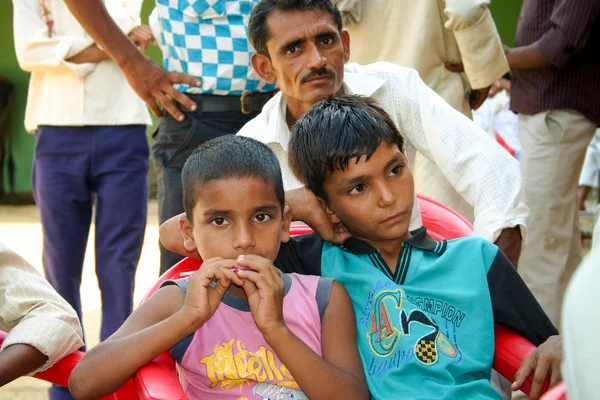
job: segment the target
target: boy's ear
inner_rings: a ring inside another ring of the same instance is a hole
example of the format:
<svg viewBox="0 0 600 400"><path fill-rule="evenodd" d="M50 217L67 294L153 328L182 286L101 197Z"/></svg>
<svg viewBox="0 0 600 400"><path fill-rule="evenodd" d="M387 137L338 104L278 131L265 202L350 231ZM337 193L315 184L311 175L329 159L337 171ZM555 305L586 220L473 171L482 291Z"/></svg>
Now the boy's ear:
<svg viewBox="0 0 600 400"><path fill-rule="evenodd" d="M198 251L193 236L193 229L191 224L189 220L185 214L181 214L178 219L179 225L179 230L183 238L184 242L184 247L186 251L192 253Z"/></svg>
<svg viewBox="0 0 600 400"><path fill-rule="evenodd" d="M328 217L331 224L334 225L341 223L341 221L337 216L334 211L333 211L325 200L319 197L318 196L319 203L320 201L321 206L325 211Z"/></svg>
<svg viewBox="0 0 600 400"><path fill-rule="evenodd" d="M277 80L274 74L270 58L266 55L255 53L251 59L251 64L254 69L263 80L269 83L273 83Z"/></svg>
<svg viewBox="0 0 600 400"><path fill-rule="evenodd" d="M283 214L281 241L282 243L286 243L289 242L290 238L290 227L292 219L292 212L291 208L287 205L284 207Z"/></svg>

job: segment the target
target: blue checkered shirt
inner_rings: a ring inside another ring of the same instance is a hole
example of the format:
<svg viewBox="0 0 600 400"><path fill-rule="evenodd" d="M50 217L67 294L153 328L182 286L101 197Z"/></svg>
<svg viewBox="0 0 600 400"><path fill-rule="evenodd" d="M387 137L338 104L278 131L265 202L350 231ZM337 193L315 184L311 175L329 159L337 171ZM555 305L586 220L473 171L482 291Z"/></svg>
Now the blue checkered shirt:
<svg viewBox="0 0 600 400"><path fill-rule="evenodd" d="M248 40L248 22L253 6L260 0L157 0L156 9L151 18L158 25L153 27L158 38L158 42L163 52L163 66L168 71L182 73L201 78L203 83L201 88L192 87L187 85L176 85L181 92L225 95L241 95L244 91L259 92L269 92L275 90L275 84L270 84L260 79L251 66L251 57L254 51Z"/></svg>

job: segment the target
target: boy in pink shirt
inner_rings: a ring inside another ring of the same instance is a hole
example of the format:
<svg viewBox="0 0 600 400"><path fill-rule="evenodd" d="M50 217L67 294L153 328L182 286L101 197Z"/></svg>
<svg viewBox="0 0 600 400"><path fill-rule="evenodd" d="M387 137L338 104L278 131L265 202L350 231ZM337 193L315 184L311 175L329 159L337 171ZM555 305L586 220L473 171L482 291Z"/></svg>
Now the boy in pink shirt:
<svg viewBox="0 0 600 400"><path fill-rule="evenodd" d="M204 260L203 266L188 279L168 282L153 296L139 307L115 334L89 352L71 374L69 388L77 399L98 398L117 389L141 367L169 348L176 359L180 380L189 398L248 400L253 399L368 399L369 395L357 346L355 319L348 293L338 283L324 278L281 273L273 264L282 242L289 240L290 208L284 206L284 193L279 164L273 153L262 143L240 136L222 136L199 147L188 159L182 173L186 218L181 218L180 227L187 251L198 251Z"/></svg>

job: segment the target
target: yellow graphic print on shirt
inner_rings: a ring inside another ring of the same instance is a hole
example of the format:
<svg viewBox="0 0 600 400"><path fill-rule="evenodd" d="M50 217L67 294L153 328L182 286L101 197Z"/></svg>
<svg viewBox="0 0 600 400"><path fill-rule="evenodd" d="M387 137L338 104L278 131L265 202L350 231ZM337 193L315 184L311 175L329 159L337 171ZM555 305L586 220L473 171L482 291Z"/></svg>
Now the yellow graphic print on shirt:
<svg viewBox="0 0 600 400"><path fill-rule="evenodd" d="M214 347L214 353L199 360L207 367L207 375L214 388L218 385L224 390L229 390L237 386L241 389L245 384L269 382L279 386L298 390L298 385L287 368L282 364L277 366L273 352L262 346L255 352L249 351L241 340L232 339Z"/></svg>

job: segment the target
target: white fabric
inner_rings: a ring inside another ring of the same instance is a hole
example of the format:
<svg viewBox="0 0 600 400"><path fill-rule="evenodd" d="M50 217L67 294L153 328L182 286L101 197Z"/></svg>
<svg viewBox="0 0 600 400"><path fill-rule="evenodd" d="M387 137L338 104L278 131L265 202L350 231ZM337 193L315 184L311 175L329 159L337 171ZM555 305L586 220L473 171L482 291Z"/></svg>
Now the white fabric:
<svg viewBox="0 0 600 400"><path fill-rule="evenodd" d="M565 301L562 311L563 315L562 330L563 337L564 359L562 365L562 374L566 387L566 392L568 400L585 400L598 398L598 374L600 370L600 341L598 341L598 333L600 329L600 292L598 288L600 284L600 247L596 247L587 257L575 273L565 295Z"/></svg>
<svg viewBox="0 0 600 400"><path fill-rule="evenodd" d="M579 186L588 186L597 189L600 182L600 129L597 129L594 137L588 147L587 150L579 182Z"/></svg>
<svg viewBox="0 0 600 400"><path fill-rule="evenodd" d="M452 106L466 115L470 115L470 108L467 97L469 90L488 87L509 70L509 68L496 27L488 9L489 0L334 0L346 15L353 16L344 20L349 22L354 20L359 22L347 24L346 28L350 32L351 60L363 64L385 61L416 69L426 84L439 94ZM444 66L444 62L463 63L466 73L456 73L448 71Z"/></svg>
<svg viewBox="0 0 600 400"><path fill-rule="evenodd" d="M29 263L0 242L0 330L8 332L1 349L16 344L27 344L32 346L48 357L48 361L34 373L47 369L63 357L75 351L83 345L82 336L82 329L77 316L74 310Z"/></svg>
<svg viewBox="0 0 600 400"><path fill-rule="evenodd" d="M76 64L66 61L94 43L69 11L63 0L13 0L14 14L14 39L17 58L22 69L31 73L25 121L25 127L30 132L34 132L39 125L75 126L92 125L105 125L150 124L151 120L145 105L129 85L124 75L115 63L109 60L95 64L91 63ZM128 33L136 26L140 24L139 16L142 0L105 0L105 4L111 15L124 32Z"/></svg>
<svg viewBox="0 0 600 400"><path fill-rule="evenodd" d="M576 197L578 181L586 149L596 129L596 125L578 112L570 110L553 110L530 115L520 114L519 119L519 134L522 145L521 167L523 179L524 200L531 209L528 231L532 238L523 248L519 262L519 273L555 326L559 326L561 305L565 285L581 261L582 255L582 248Z"/></svg>
<svg viewBox="0 0 600 400"><path fill-rule="evenodd" d="M469 119L451 107L420 80L417 71L388 63L379 63L363 66L353 63L345 65L344 90L346 94L357 94L369 96L378 102L390 115L405 138L409 163L413 160L417 150L434 162L465 199L475 207L475 234L494 242L503 228L520 226L524 238L529 209L521 202L521 180L518 162ZM286 106L282 93L278 93L264 107L261 113L242 128L239 134L257 139L268 145L275 153L281 164L285 188L287 191L303 186L292 174L287 161L287 151L290 132L286 122ZM421 223L419 211L415 209L411 226L416 227Z"/></svg>
<svg viewBox="0 0 600 400"><path fill-rule="evenodd" d="M593 243L592 248L600 248L600 219L598 219L593 233Z"/></svg>

